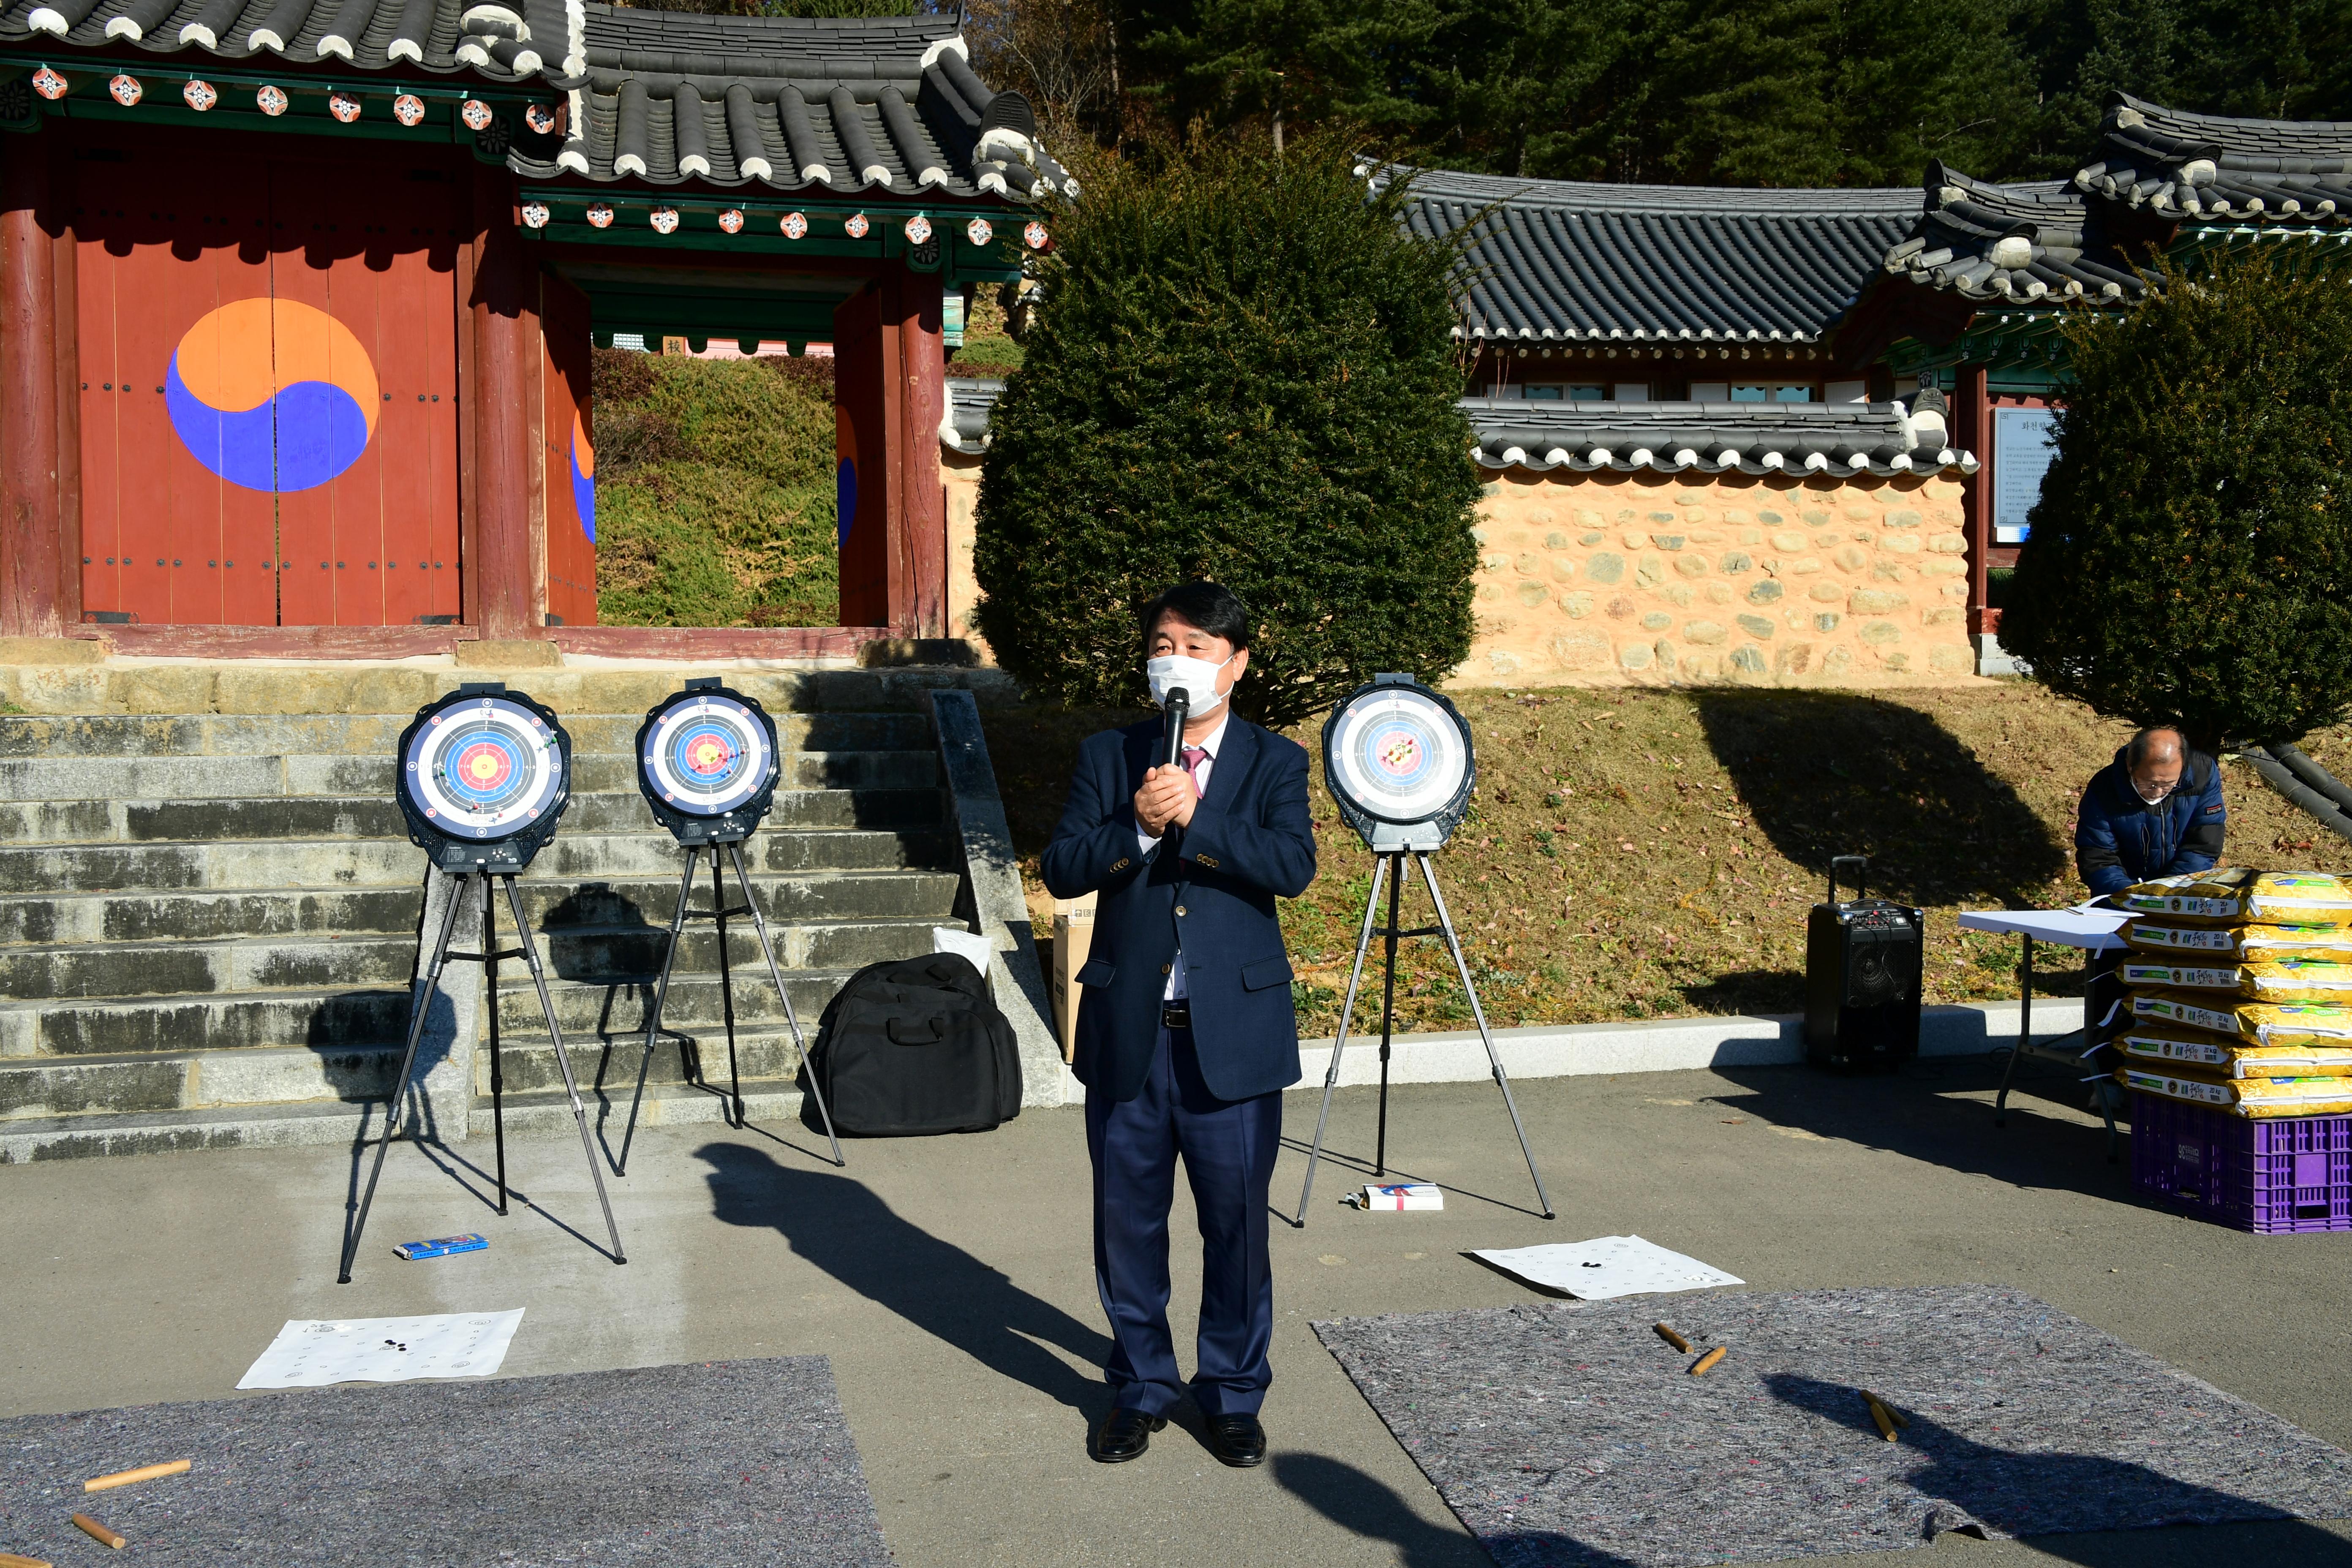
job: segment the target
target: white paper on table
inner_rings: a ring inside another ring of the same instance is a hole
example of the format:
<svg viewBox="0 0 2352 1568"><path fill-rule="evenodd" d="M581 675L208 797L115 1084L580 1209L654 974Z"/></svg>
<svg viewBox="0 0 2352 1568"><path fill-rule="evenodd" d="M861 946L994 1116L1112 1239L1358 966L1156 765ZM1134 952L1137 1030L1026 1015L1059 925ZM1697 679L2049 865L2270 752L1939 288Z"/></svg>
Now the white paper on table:
<svg viewBox="0 0 2352 1568"><path fill-rule="evenodd" d="M499 1369L525 1310L506 1311L352 1320L289 1321L236 1386L242 1389L317 1386L347 1382L394 1382L425 1379L490 1376Z"/></svg>
<svg viewBox="0 0 2352 1568"><path fill-rule="evenodd" d="M1742 1284L1743 1280L1693 1258L1662 1248L1637 1236L1615 1236L1573 1243L1550 1244L1509 1250L1479 1250L1473 1255L1534 1284L1559 1290L1582 1300L1596 1300L1645 1293L1664 1293Z"/></svg>

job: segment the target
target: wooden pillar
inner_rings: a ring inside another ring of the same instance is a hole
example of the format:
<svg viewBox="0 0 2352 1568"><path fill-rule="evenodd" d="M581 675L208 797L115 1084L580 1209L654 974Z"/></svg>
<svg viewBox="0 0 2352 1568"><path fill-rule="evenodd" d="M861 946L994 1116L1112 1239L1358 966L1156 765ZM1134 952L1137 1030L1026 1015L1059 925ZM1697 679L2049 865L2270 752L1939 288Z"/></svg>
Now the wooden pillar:
<svg viewBox="0 0 2352 1568"><path fill-rule="evenodd" d="M519 236L513 176L503 167L475 165L471 310L470 405L465 417L471 437L466 489L473 502L473 558L466 563L466 617L488 640L530 637L541 624L544 592L535 504L541 488L538 368L542 351L536 267Z"/></svg>
<svg viewBox="0 0 2352 1568"><path fill-rule="evenodd" d="M903 592L894 608L900 612L893 620L915 637L940 638L947 636L948 547L945 495L940 470L940 428L945 407L941 289L938 276L901 269L898 278L898 359L901 458L897 466L900 493Z"/></svg>
<svg viewBox="0 0 2352 1568"><path fill-rule="evenodd" d="M74 364L70 246L51 196L47 136L10 136L0 149L0 636L58 636L79 618L79 518L70 502L78 493L77 454L67 442L78 426L71 415L60 419L60 389L71 386ZM61 300L69 312L60 318L59 255L68 269Z"/></svg>
<svg viewBox="0 0 2352 1568"><path fill-rule="evenodd" d="M1987 370L1982 363L1958 366L1952 405L1954 447L1974 453L1979 461L1978 471L1963 480L1964 529L1967 543L1969 599L1968 626L1971 635L1998 630L1986 613L1987 574L1993 541L1991 521L1994 459Z"/></svg>

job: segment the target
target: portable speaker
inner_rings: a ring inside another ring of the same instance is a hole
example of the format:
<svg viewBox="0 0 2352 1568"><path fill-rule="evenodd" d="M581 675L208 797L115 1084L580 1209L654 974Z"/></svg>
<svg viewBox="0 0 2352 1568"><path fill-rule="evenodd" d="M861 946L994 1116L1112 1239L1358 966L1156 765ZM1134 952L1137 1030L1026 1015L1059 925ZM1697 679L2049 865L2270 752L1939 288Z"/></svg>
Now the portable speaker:
<svg viewBox="0 0 2352 1568"><path fill-rule="evenodd" d="M1832 859L1828 901L1813 906L1809 919L1805 1034L1808 1059L1817 1066L1843 1070L1890 1068L1918 1055L1925 919L1921 910L1865 897L1861 873L1856 874L1853 901L1838 900L1838 870L1848 864L1866 869L1866 858L1848 856Z"/></svg>

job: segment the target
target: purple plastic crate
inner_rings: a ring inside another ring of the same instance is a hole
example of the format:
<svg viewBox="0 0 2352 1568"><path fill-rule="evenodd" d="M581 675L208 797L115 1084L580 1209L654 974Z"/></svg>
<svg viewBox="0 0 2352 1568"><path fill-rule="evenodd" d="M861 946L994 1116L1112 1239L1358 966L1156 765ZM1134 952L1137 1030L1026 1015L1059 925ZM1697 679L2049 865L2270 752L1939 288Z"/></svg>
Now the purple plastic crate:
<svg viewBox="0 0 2352 1568"><path fill-rule="evenodd" d="M2352 1114L2253 1120L2154 1095L2132 1094L2133 1177L2136 1187L2218 1223L2255 1234L2352 1231Z"/></svg>

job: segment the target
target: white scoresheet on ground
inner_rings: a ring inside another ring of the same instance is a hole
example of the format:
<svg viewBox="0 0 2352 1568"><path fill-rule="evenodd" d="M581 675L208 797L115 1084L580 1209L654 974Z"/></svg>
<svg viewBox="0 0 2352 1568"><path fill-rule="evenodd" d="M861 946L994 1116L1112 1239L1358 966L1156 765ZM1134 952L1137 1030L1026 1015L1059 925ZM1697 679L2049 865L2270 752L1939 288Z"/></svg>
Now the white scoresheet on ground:
<svg viewBox="0 0 2352 1568"><path fill-rule="evenodd" d="M1579 1299L1595 1300L1648 1293L1664 1293L1742 1284L1746 1281L1688 1257L1664 1249L1637 1236L1612 1236L1575 1243L1551 1244L1508 1250L1478 1250L1473 1255L1536 1285L1562 1291Z"/></svg>
<svg viewBox="0 0 2352 1568"><path fill-rule="evenodd" d="M498 1371L524 1314L522 1308L507 1311L352 1320L289 1321L236 1386L240 1389L316 1386L350 1382L393 1382L426 1379L489 1376Z"/></svg>

